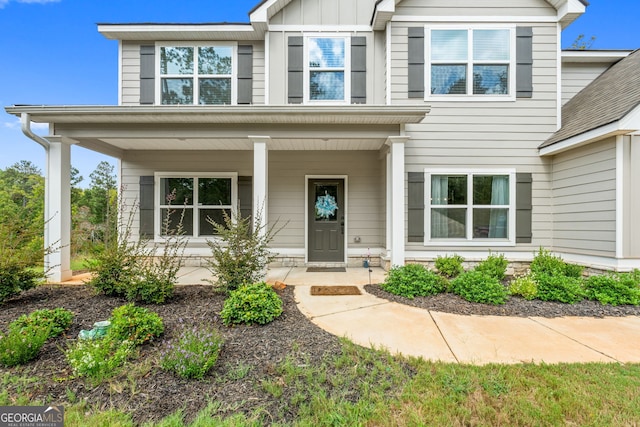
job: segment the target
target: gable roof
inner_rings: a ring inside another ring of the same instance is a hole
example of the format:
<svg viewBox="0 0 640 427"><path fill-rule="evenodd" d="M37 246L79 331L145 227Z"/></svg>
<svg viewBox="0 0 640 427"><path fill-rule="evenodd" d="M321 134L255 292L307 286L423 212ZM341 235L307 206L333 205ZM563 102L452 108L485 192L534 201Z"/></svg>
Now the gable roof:
<svg viewBox="0 0 640 427"><path fill-rule="evenodd" d="M640 105L640 48L612 66L566 103L562 110L562 128L553 135L539 147L541 150L568 139L622 120Z"/></svg>

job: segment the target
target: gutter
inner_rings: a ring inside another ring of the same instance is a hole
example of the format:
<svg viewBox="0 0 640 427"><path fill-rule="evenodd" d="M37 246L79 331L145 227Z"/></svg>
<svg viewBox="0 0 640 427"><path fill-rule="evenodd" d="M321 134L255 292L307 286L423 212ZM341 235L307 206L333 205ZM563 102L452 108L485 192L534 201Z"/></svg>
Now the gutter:
<svg viewBox="0 0 640 427"><path fill-rule="evenodd" d="M31 129L31 125L30 114L22 112L20 117L21 119L21 129L24 134L29 138L41 145L45 150L48 155L50 144L46 139L35 134Z"/></svg>

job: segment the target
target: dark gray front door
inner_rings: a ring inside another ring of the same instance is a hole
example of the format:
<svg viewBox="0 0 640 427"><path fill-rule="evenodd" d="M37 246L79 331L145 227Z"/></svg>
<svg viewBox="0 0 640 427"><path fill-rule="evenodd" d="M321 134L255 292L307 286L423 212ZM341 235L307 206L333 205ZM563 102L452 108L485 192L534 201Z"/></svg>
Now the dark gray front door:
<svg viewBox="0 0 640 427"><path fill-rule="evenodd" d="M344 242L345 220L344 191L344 179L308 179L308 202L309 206L308 231L308 262L344 262Z"/></svg>

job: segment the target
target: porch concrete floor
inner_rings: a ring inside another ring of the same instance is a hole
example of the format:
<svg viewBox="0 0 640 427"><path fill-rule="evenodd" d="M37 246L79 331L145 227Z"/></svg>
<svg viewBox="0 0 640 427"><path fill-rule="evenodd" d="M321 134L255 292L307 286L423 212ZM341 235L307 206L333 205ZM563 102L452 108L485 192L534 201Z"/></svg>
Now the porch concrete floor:
<svg viewBox="0 0 640 427"><path fill-rule="evenodd" d="M372 268L371 279L366 268L348 268L346 272L307 273L304 267L294 268L273 268L268 271L266 282L282 281L293 288L299 310L318 326L338 336L344 336L365 347L385 348L391 352L438 361L476 364L503 363L509 364L526 362L545 363L579 362L640 363L640 317L605 318L601 319L574 317L557 318L478 316L464 316L425 310L388 301L364 292L364 285L368 283L381 283L386 274L381 268ZM311 285L357 285L363 294L358 296L311 296ZM185 267L179 271L178 284L204 284L203 279L212 278L207 269L196 267ZM87 277L75 278L68 283L81 283Z"/></svg>

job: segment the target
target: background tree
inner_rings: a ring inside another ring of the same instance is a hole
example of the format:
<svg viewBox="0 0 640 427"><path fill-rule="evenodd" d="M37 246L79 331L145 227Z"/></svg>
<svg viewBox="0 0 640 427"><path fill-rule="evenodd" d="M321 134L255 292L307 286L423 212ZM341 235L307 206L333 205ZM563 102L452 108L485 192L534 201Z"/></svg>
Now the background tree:
<svg viewBox="0 0 640 427"><path fill-rule="evenodd" d="M78 205L88 207L89 211L88 215L88 219L91 224L95 226L91 238L94 242L97 241L105 242L115 234L115 230L117 211L116 206L117 202L116 179L113 165L103 160L90 175L90 187L84 191L81 199Z"/></svg>
<svg viewBox="0 0 640 427"><path fill-rule="evenodd" d="M588 39L586 39L584 34L579 34L576 38L570 47L570 49L581 50L586 50L591 48L596 39L596 36L592 36Z"/></svg>

